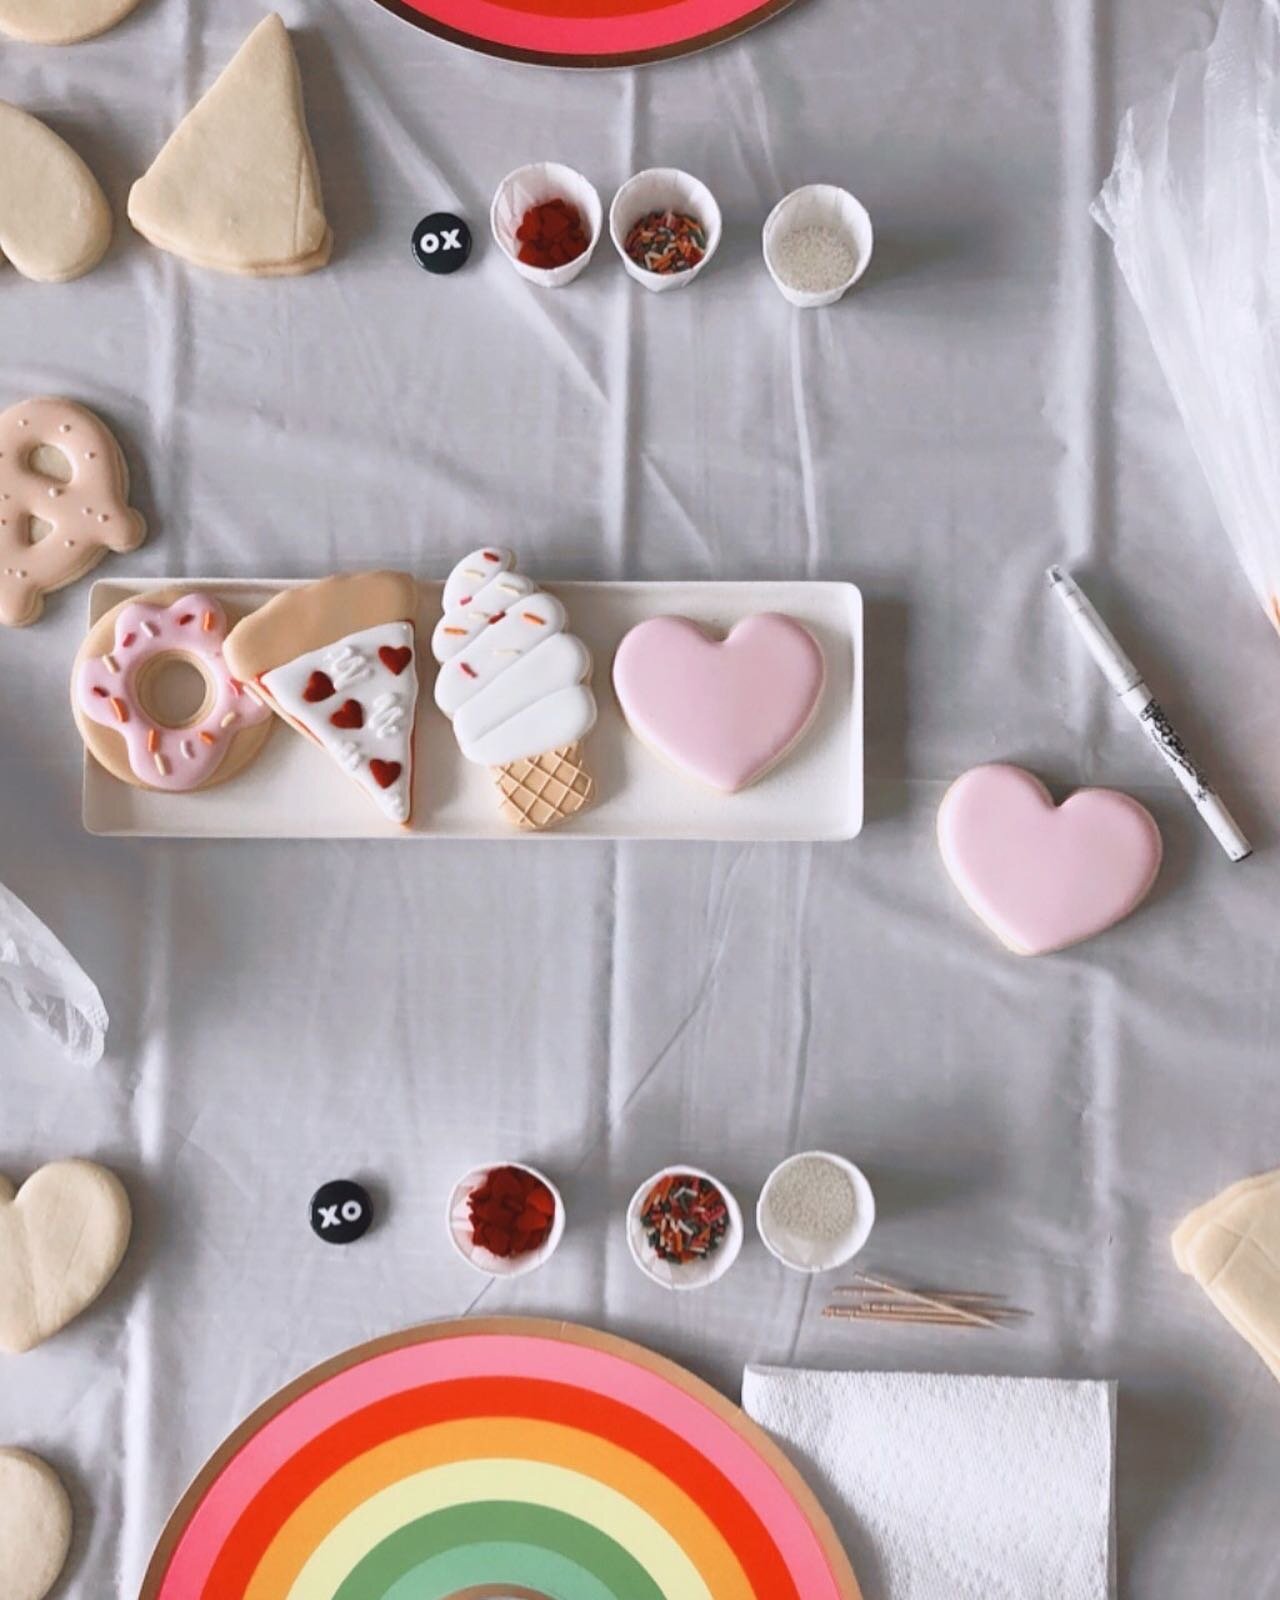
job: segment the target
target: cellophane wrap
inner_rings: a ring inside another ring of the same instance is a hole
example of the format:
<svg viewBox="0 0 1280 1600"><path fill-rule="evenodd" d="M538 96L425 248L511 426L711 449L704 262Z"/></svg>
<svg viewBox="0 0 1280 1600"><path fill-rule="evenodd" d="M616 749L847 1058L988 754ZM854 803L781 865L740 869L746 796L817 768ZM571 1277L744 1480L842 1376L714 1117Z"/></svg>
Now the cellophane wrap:
<svg viewBox="0 0 1280 1600"><path fill-rule="evenodd" d="M1226 0L1212 45L1182 60L1169 87L1124 115L1114 166L1093 208L1093 216L1113 240L1117 261L1142 315L1237 556L1270 619L1280 629L1280 0Z"/></svg>

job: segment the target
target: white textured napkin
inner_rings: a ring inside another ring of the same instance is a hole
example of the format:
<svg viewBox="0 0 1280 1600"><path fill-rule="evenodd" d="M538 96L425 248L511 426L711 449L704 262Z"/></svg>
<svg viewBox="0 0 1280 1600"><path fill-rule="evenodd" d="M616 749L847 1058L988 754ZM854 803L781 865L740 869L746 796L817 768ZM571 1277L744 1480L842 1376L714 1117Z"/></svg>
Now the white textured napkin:
<svg viewBox="0 0 1280 1600"><path fill-rule="evenodd" d="M1112 1539L1115 1390L1112 1383L888 1373L824 1372L749 1366L744 1373L743 1409L777 1439L823 1501L852 1559L866 1600L1108 1600L1113 1591Z"/></svg>

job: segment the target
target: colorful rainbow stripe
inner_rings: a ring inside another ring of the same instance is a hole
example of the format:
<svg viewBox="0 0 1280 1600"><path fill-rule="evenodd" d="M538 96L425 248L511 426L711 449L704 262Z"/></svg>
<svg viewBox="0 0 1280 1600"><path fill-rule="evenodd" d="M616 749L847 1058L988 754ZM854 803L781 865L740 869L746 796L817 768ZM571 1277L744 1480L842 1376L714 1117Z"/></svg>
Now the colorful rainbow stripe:
<svg viewBox="0 0 1280 1600"><path fill-rule="evenodd" d="M861 1600L855 1577L818 1505L783 1455L741 1412L684 1370L621 1340L559 1323L498 1319L430 1325L354 1350L299 1380L254 1414L212 1458L171 1519L144 1582L141 1600L446 1600L526 1593L538 1600Z"/></svg>
<svg viewBox="0 0 1280 1600"><path fill-rule="evenodd" d="M564 65L616 65L668 57L703 48L747 30L789 5L794 0L378 0L383 5L415 25L472 48L517 59Z"/></svg>

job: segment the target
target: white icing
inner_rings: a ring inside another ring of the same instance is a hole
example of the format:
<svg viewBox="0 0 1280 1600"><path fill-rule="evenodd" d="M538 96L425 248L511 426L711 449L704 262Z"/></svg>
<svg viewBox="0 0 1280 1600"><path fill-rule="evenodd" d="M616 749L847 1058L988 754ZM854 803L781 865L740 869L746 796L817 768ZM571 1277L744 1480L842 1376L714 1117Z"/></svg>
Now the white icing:
<svg viewBox="0 0 1280 1600"><path fill-rule="evenodd" d="M406 822L410 812L413 716L418 690L416 663L413 659L399 675L393 674L378 658L380 648L414 648L414 631L411 622L392 622L365 629L321 649L304 654L262 675L262 684L288 718L306 730L359 785L391 821ZM359 698L366 720L361 728L336 728L329 719L346 698ZM325 672L335 684L335 694L320 702L308 702L303 695L313 671ZM373 758L400 763L401 770L395 781L384 790L373 777L368 763ZM369 683L361 698L347 691Z"/></svg>
<svg viewBox="0 0 1280 1600"><path fill-rule="evenodd" d="M345 690L367 679L373 670L369 656L362 650L352 645L348 639L335 646L330 646L324 655L324 666L338 690Z"/></svg>
<svg viewBox="0 0 1280 1600"><path fill-rule="evenodd" d="M507 611L519 600L536 593L536 585L529 579L517 574L504 571L477 589L466 604L447 611L437 624L432 636L432 652L440 662L460 653L481 630L490 625L492 618Z"/></svg>
<svg viewBox="0 0 1280 1600"><path fill-rule="evenodd" d="M366 726L376 738L392 738L402 733L405 716L405 708L399 696L391 693L382 693L375 698L371 709L366 715Z"/></svg>
<svg viewBox="0 0 1280 1600"><path fill-rule="evenodd" d="M483 584L488 583L492 578L511 571L514 567L516 558L511 550L494 545L475 550L455 566L446 583L442 598L442 607L447 612L469 600Z"/></svg>
<svg viewBox="0 0 1280 1600"><path fill-rule="evenodd" d="M460 707L454 716L454 731L463 752L514 719L523 722L523 713L559 691L583 683L591 669L590 653L575 635L559 633L513 661Z"/></svg>
<svg viewBox="0 0 1280 1600"><path fill-rule="evenodd" d="M593 726L597 715L594 697L589 687L580 684L555 692L529 710L505 722L473 741L458 740L465 759L484 765L499 766L575 743Z"/></svg>
<svg viewBox="0 0 1280 1600"><path fill-rule="evenodd" d="M560 602L511 571L512 552L489 546L491 577L482 570L486 552L473 552L456 567L445 585L445 612L433 635L433 651L442 664L435 685L436 704L452 719L460 748L465 758L485 765L503 765L578 741L595 725L595 699L586 683L591 667L590 653L575 635L565 633L566 613Z"/></svg>

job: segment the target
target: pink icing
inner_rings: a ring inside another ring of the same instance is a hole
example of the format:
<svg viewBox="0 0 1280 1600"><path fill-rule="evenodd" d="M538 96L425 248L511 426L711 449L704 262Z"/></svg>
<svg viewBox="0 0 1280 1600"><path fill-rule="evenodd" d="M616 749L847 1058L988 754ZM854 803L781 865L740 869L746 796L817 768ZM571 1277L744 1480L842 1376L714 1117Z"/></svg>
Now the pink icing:
<svg viewBox="0 0 1280 1600"><path fill-rule="evenodd" d="M624 714L636 735L677 767L717 789L731 793L744 788L780 760L805 731L817 707L826 678L822 653L814 637L792 617L766 612L739 622L722 642L712 639L691 620L672 616L652 618L631 629L619 645L613 668L614 685Z"/></svg>
<svg viewBox="0 0 1280 1600"><path fill-rule="evenodd" d="M262 722L271 712L233 679L221 655L228 625L220 602L204 592L184 595L167 608L141 601L124 606L116 620L112 650L82 662L76 685L76 704L87 718L117 731L125 741L131 771L148 787L175 792L197 789L214 775L240 729ZM155 723L144 711L137 693L138 673L147 661L163 653L191 656L206 670L214 688L211 707L200 721L176 729Z"/></svg>
<svg viewBox="0 0 1280 1600"><path fill-rule="evenodd" d="M1009 947L1023 954L1045 954L1085 940L1121 920L1139 905L1153 885L1162 857L1162 839L1152 815L1130 796L1106 789L1080 789L1058 807L1038 779L1015 765L993 764L974 768L958 779L945 795L938 817L939 840L945 864L968 904Z"/></svg>

